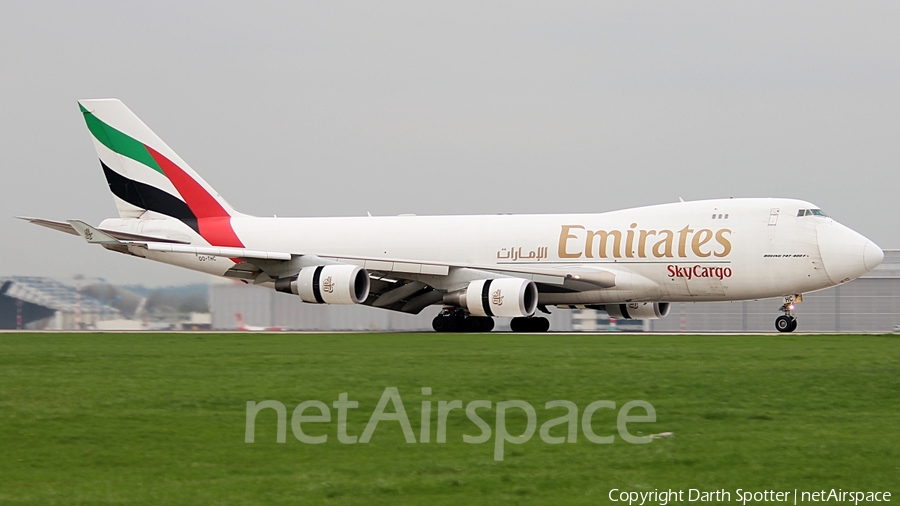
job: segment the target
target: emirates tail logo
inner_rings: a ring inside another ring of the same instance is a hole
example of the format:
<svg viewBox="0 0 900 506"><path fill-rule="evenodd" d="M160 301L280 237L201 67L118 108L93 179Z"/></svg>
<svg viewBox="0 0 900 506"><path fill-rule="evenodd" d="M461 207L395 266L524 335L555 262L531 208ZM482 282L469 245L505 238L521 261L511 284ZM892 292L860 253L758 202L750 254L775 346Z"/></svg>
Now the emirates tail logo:
<svg viewBox="0 0 900 506"><path fill-rule="evenodd" d="M498 306L502 306L504 297L502 294L501 289L498 289L492 293L492 302L493 304Z"/></svg>
<svg viewBox="0 0 900 506"><path fill-rule="evenodd" d="M334 289L334 284L332 278L332 276L328 276L323 280L322 285L322 290L327 293L333 293Z"/></svg>

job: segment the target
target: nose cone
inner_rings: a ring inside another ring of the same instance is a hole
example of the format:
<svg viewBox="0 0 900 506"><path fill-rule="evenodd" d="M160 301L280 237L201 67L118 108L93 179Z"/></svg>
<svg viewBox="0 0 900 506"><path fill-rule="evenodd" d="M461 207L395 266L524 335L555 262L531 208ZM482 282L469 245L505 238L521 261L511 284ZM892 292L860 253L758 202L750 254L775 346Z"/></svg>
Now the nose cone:
<svg viewBox="0 0 900 506"><path fill-rule="evenodd" d="M829 278L836 284L844 283L860 276L872 270L882 262L884 256L882 250L872 242L858 233L836 222L830 221L818 224L817 229L818 245L824 268Z"/></svg>
<svg viewBox="0 0 900 506"><path fill-rule="evenodd" d="M864 247L864 263L867 271L871 271L876 267L881 264L884 258L884 253L878 246L871 241L867 241Z"/></svg>

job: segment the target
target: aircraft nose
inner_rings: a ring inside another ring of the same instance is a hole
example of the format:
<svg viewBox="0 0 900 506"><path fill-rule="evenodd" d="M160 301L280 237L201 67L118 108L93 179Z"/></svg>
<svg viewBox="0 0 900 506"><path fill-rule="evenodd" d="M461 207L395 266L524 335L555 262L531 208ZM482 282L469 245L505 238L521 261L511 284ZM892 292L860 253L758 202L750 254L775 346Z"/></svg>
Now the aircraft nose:
<svg viewBox="0 0 900 506"><path fill-rule="evenodd" d="M884 258L884 253L878 246L871 241L867 241L864 247L864 263L867 271L871 271L876 267L881 264Z"/></svg>
<svg viewBox="0 0 900 506"><path fill-rule="evenodd" d="M883 259L883 251L871 241L851 229L833 221L817 224L817 235L818 245L824 268L829 278L837 284L852 280L870 271L880 264Z"/></svg>

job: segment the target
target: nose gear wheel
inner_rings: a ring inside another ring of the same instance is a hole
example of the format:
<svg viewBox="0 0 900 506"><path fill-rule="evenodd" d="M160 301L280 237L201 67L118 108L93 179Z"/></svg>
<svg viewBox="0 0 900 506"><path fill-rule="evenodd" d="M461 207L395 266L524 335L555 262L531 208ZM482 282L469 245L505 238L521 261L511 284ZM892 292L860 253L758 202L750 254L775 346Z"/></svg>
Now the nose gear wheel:
<svg viewBox="0 0 900 506"><path fill-rule="evenodd" d="M790 295L784 297L784 303L779 310L785 313L775 319L775 327L778 332L793 332L798 327L797 319L794 313L794 303L802 301L802 295Z"/></svg>

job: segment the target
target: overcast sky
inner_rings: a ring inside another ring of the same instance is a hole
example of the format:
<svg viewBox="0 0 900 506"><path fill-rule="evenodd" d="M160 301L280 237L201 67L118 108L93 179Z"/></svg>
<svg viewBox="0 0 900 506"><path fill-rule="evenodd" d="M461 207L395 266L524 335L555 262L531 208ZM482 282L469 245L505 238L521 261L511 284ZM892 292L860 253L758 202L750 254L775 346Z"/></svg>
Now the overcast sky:
<svg viewBox="0 0 900 506"><path fill-rule="evenodd" d="M900 248L900 2L341 2L0 2L0 86L4 104L0 130L4 176L0 204L0 275L100 276L117 283L175 284L212 279L204 275L108 252L75 238L12 219L17 215L98 222L117 214L76 102L80 98L120 98L234 206L247 214L308 216L351 215L598 212L657 203L723 197L775 196L807 199L885 248Z"/></svg>

